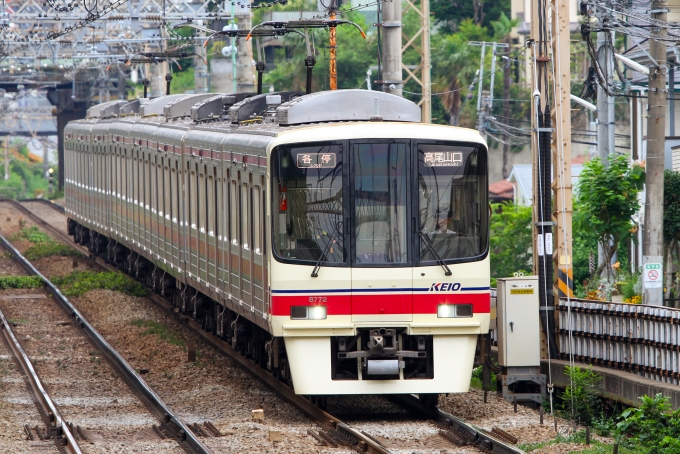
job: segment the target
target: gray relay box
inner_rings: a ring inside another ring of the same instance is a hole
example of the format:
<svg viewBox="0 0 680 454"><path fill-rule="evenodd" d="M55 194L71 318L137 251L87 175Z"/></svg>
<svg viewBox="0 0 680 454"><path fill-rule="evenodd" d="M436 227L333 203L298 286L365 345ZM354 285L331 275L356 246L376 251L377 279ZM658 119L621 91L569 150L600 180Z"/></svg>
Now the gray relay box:
<svg viewBox="0 0 680 454"><path fill-rule="evenodd" d="M523 276L521 277L503 278L497 280L497 301L498 357L499 365L504 367L540 366L540 333L538 276Z"/></svg>

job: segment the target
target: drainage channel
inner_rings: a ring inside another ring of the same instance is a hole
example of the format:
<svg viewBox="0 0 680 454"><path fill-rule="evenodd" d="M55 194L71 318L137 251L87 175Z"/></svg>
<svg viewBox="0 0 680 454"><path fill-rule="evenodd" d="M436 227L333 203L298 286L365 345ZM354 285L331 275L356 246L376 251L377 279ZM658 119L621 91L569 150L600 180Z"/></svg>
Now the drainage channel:
<svg viewBox="0 0 680 454"><path fill-rule="evenodd" d="M36 398L46 423L47 429L45 438L55 438L59 451L64 451L70 454L81 454L81 451L74 437L53 400L46 391L28 356L18 340L2 310L0 310L0 327L13 355L21 367L30 385L32 392Z"/></svg>
<svg viewBox="0 0 680 454"><path fill-rule="evenodd" d="M0 235L0 242L25 269L31 274L39 277L54 299L74 321L101 352L134 392L161 421L161 426L171 432L177 435L177 441L186 451L197 454L207 454L211 452L197 437L177 415L169 409L158 395L146 383L121 355L105 340L60 291L54 284L37 270L4 236ZM47 414L53 413L56 420L57 414L56 410L48 409ZM66 427L59 418L59 423L63 431ZM4 317L2 321L5 327L10 328ZM41 384L39 389L45 392Z"/></svg>

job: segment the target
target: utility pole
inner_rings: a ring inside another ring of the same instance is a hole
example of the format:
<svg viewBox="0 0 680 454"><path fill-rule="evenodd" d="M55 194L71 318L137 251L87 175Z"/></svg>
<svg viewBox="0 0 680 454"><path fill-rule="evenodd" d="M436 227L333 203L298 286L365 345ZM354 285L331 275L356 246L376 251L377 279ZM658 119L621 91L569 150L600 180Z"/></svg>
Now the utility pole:
<svg viewBox="0 0 680 454"><path fill-rule="evenodd" d="M560 298L573 297L572 232L571 134L570 89L570 48L569 5L562 0L547 0L544 4L544 11L538 11L538 3L532 2L531 35L533 39L531 60L532 64L531 73L540 75L532 78L532 145L533 171L533 249L534 273L539 275L540 312L544 337L543 355L555 358L558 352L557 345L555 307ZM548 76L548 85L544 83L543 73ZM562 351L568 350L568 346L562 346ZM547 104L550 96L553 105Z"/></svg>
<svg viewBox="0 0 680 454"><path fill-rule="evenodd" d="M509 50L510 46L508 43L470 41L467 45L476 46L481 46L480 65L478 81L477 118L478 116L477 129L481 134L487 112L487 107L490 113L493 102L493 94L496 65L495 61L497 48L505 48ZM490 93L488 97L488 101L484 103L483 95L484 75L485 51L487 46L491 46L493 55L490 77Z"/></svg>
<svg viewBox="0 0 680 454"><path fill-rule="evenodd" d="M382 3L382 11L383 21L381 25L384 32L382 43L382 56L383 60L382 65L382 87L383 91L402 97L402 33L401 29L402 25L401 21L402 15L401 0L393 0L389 2ZM394 86L393 90L390 86Z"/></svg>
<svg viewBox="0 0 680 454"><path fill-rule="evenodd" d="M666 84L666 46L662 40L667 36L666 28L652 24L650 31L650 63L648 105L646 164L646 198L645 202L643 242L643 304L663 306L663 279L658 277L663 275L663 216L664 182L665 128L668 90ZM654 21L667 22L667 2L663 0L653 0L650 13ZM656 279L660 282L649 282Z"/></svg>
<svg viewBox="0 0 680 454"><path fill-rule="evenodd" d="M604 164L608 165L609 155L615 153L614 105L614 97L607 94L607 91L598 85L597 102L597 139L598 155ZM613 32L607 31L601 31L597 33L597 45L599 60L599 66L602 68L607 85L610 91L613 83L614 62L612 49L607 45L607 34ZM597 14L600 24L604 21L601 14ZM597 13L607 13L602 10Z"/></svg>

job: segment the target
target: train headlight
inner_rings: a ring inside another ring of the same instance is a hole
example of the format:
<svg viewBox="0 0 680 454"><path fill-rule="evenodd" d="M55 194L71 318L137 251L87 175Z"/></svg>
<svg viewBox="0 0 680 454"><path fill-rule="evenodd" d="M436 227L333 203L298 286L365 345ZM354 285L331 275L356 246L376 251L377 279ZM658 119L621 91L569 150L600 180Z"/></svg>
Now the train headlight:
<svg viewBox="0 0 680 454"><path fill-rule="evenodd" d="M290 317L294 320L323 320L327 318L327 310L325 306L291 306Z"/></svg>
<svg viewBox="0 0 680 454"><path fill-rule="evenodd" d="M472 304L442 304L438 305L437 314L438 318L445 318L468 317L472 317L473 313Z"/></svg>

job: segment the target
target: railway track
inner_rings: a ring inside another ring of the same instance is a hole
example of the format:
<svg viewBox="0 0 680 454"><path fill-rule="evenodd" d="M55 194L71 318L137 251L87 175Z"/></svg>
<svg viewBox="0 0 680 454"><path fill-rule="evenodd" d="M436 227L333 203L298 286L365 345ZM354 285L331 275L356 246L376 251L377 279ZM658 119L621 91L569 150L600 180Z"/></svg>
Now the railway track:
<svg viewBox="0 0 680 454"><path fill-rule="evenodd" d="M198 436L163 402L153 389L149 387L139 374L94 328L49 279L44 276L27 260L20 253L4 236L0 235L0 243L25 270L31 275L39 277L42 281L46 290L52 298L72 320L64 324L76 327L83 334L88 338L91 343L129 387L137 398L142 401L159 424L153 427L161 437L175 439L181 448L187 452L199 454L207 454L212 452L198 439ZM68 431L59 412L54 405L50 406L48 397L40 404L47 407L46 413L55 426L52 430L58 434L67 434L67 442L71 443L69 436L75 441L73 434ZM33 295L37 298L31 299L32 303L48 304L50 300L42 295ZM33 386L40 401L44 398L44 388L39 383ZM24 354L19 353L20 362L25 370L36 372L32 368L22 362L29 358ZM42 307L40 314L46 314L50 312L48 308ZM52 327L58 323L53 319L49 322ZM9 328L7 321L3 319L3 326ZM11 347L14 352L24 352ZM93 361L97 361L98 357L95 353ZM44 349L50 348L47 344Z"/></svg>
<svg viewBox="0 0 680 454"><path fill-rule="evenodd" d="M200 325L191 318L176 313L168 301L161 296L152 293L148 297L154 304L181 321L199 335L209 344L226 355L320 424L321 430L315 431L309 430L308 434L325 446L346 446L361 452L386 454L391 452L379 439L364 431L358 430L322 409L303 396L296 395L293 390L232 348L230 344L208 332L204 331ZM476 448L482 452L491 452L503 454L520 454L524 452L511 444L511 440L505 439L499 434L488 433L438 409L427 408L421 404L417 397L410 395L394 396L399 404L428 418L430 422L436 425L442 438L456 446L464 446ZM49 231L55 238L74 248L87 257L91 257L90 252L85 247L75 244L63 230L44 220L20 203L12 201L6 201L30 218L33 222ZM99 258L92 258L98 266L110 271L120 271ZM61 213L57 205L47 202L43 204Z"/></svg>
<svg viewBox="0 0 680 454"><path fill-rule="evenodd" d="M23 426L27 435L31 439L37 436L42 439L54 439L56 449L60 452L65 452L69 454L83 454L75 438L54 401L46 391L29 357L24 350L3 311L0 308L0 328L14 358L20 366L27 380L33 395L38 405L45 424L46 429L43 433L38 427L32 428L27 425Z"/></svg>

